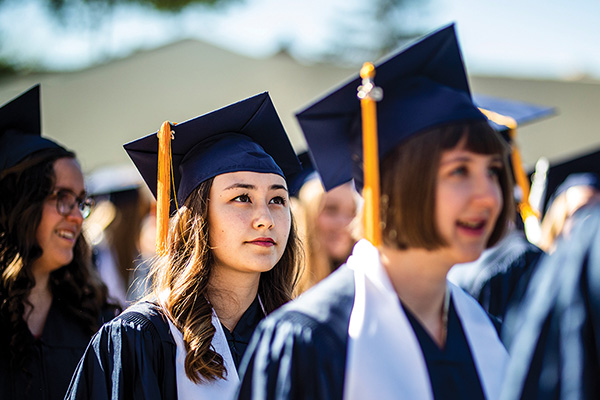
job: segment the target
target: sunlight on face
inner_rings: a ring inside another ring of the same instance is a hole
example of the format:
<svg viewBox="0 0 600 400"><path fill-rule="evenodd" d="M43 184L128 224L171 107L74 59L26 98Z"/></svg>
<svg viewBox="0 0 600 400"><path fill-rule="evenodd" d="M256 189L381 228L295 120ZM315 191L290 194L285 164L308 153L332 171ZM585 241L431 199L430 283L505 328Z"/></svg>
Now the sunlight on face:
<svg viewBox="0 0 600 400"><path fill-rule="evenodd" d="M44 203L41 220L36 231L36 238L43 251L42 256L34 262L33 271L50 272L70 263L73 258L73 247L80 234L83 221L83 217L78 207L74 207L69 215L63 216L57 212L56 197L48 197ZM54 170L56 181L54 189L64 189L69 190L84 198L84 179L78 162L71 158L62 158L54 161Z"/></svg>
<svg viewBox="0 0 600 400"><path fill-rule="evenodd" d="M454 263L474 261L486 247L489 238L494 228L502 207L502 192L499 180L499 174L503 164L501 155L484 155L471 152L466 150L459 144L456 148L442 153L438 175L436 205L436 218L438 230L444 240L448 243L448 247L443 249L450 253Z"/></svg>
<svg viewBox="0 0 600 400"><path fill-rule="evenodd" d="M291 226L291 216L286 182L280 175L241 171L216 176L211 187L208 216L210 244L216 261L215 267L223 271L257 274L272 269L282 256L287 244Z"/></svg>

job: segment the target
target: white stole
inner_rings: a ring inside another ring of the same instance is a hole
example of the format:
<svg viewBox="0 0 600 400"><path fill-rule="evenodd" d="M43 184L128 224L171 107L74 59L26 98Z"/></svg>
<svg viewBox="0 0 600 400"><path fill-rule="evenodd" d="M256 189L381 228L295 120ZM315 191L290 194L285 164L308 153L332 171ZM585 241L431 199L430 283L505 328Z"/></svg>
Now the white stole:
<svg viewBox="0 0 600 400"><path fill-rule="evenodd" d="M214 310L213 309L212 319L212 323L216 330L212 340L211 345L215 351L223 357L225 367L227 371L224 379L219 379L209 382L204 382L197 384L190 380L186 375L184 364L187 353L185 348L182 334L168 318L170 330L177 346L176 353L176 361L175 365L176 369L177 395L178 400L182 400L193 399L197 400L210 399L226 399L233 398L238 387L239 379L237 372L226 337L220 322Z"/></svg>
<svg viewBox="0 0 600 400"><path fill-rule="evenodd" d="M366 240L361 240L355 247L346 265L355 271L355 298L348 329L348 347L344 391L344 400L365 399L370 398L379 400L392 399L434 399L425 360L416 336L385 270L381 264L378 250ZM486 398L495 400L499 395L508 359L508 355L487 315L475 300L454 285L448 282L455 308L463 327Z"/></svg>

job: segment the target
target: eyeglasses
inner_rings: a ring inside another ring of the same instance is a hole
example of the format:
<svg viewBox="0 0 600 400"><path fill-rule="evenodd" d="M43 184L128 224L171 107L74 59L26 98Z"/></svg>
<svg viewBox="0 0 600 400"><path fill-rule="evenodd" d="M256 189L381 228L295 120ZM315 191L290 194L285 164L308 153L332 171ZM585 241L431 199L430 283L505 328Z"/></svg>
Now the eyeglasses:
<svg viewBox="0 0 600 400"><path fill-rule="evenodd" d="M50 195L51 198L56 197L56 207L59 214L63 216L69 216L76 204L84 219L88 217L95 202L90 197L82 198L78 197L74 192L68 189L55 189Z"/></svg>

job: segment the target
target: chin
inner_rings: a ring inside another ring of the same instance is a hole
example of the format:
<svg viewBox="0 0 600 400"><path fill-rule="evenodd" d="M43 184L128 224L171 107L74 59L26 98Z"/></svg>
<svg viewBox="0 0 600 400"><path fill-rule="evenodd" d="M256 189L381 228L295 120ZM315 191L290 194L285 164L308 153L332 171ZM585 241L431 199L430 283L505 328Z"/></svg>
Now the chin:
<svg viewBox="0 0 600 400"><path fill-rule="evenodd" d="M55 270L56 270L61 268L69 264L73 261L73 255L69 256L71 257L66 257L62 258L58 264L61 264L54 268L52 269Z"/></svg>

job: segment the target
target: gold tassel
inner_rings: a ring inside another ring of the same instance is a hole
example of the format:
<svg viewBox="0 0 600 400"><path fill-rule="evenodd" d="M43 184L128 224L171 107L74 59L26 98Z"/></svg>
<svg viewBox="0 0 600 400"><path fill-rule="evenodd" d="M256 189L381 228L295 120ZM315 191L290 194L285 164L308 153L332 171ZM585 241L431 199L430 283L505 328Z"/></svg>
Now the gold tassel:
<svg viewBox="0 0 600 400"><path fill-rule="evenodd" d="M360 74L362 80L362 84L358 89L358 96L361 100L361 105L363 137L364 187L363 186L364 209L364 216L365 238L371 242L374 246L379 246L381 242L380 209L380 192L378 148L377 125L376 102L380 100L382 94L381 89L374 86L373 81L375 74L375 69L372 63L365 63L361 69Z"/></svg>
<svg viewBox="0 0 600 400"><path fill-rule="evenodd" d="M167 242L169 223L170 197L171 178L172 172L171 143L172 138L171 129L171 124L166 120L162 125L158 134L159 141L158 158L156 220L157 227L156 244L156 251L158 255L165 255L167 251Z"/></svg>

